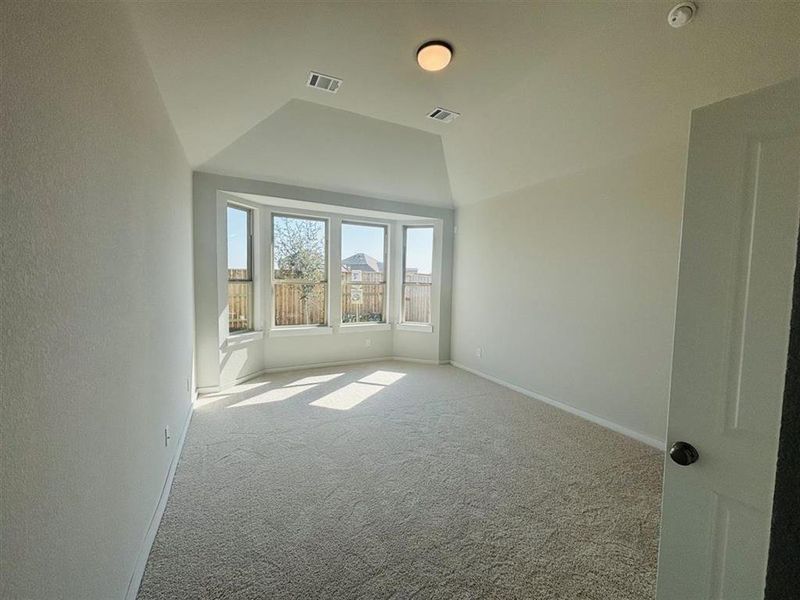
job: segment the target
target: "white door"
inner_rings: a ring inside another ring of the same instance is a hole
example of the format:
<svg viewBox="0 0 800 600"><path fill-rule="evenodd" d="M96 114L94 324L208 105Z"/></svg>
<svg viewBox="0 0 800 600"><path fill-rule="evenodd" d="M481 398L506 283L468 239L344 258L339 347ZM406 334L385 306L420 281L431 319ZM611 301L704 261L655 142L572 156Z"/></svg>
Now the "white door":
<svg viewBox="0 0 800 600"><path fill-rule="evenodd" d="M682 237L667 447L683 441L697 449L697 462L683 466L674 461L690 462L691 448L676 447L674 460L666 457L657 600L755 600L763 598L773 489L789 333L792 288L800 213L800 78L696 110L692 115Z"/></svg>

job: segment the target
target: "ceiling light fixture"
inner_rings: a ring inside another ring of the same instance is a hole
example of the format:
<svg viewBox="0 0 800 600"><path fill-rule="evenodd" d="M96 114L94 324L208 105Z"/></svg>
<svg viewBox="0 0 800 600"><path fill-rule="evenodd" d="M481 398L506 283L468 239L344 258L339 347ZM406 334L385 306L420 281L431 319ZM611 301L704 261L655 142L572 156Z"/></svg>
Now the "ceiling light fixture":
<svg viewBox="0 0 800 600"><path fill-rule="evenodd" d="M417 62L422 69L433 72L441 70L448 66L451 61L453 53L452 46L446 42L437 40L427 42L420 47L417 52Z"/></svg>

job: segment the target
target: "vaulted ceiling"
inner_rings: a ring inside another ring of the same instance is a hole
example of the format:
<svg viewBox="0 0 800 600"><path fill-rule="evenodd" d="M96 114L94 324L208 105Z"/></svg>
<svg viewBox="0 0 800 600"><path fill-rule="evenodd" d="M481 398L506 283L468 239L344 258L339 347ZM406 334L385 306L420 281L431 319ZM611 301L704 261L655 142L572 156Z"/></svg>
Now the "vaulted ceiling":
<svg viewBox="0 0 800 600"><path fill-rule="evenodd" d="M463 204L483 200L662 145L686 143L690 109L800 74L800 2L702 2L696 20L680 30L668 27L665 16L675 0L646 2L541 2L509 3L403 2L295 3L183 2L131 3L133 19L172 120L193 168L435 205ZM456 50L450 67L438 73L423 72L415 63L415 49L433 37L450 41ZM309 69L343 78L344 84L335 96L304 86ZM436 105L456 110L464 115L451 124L438 123L424 117Z"/></svg>

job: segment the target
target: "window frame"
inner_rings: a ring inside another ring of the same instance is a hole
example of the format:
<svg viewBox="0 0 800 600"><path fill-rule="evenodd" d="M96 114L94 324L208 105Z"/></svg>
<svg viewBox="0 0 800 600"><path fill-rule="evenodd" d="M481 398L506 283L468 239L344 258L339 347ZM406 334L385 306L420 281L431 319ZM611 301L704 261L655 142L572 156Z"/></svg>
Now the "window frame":
<svg viewBox="0 0 800 600"><path fill-rule="evenodd" d="M249 283L251 303L248 328L244 329L230 330L230 291L226 295L226 304L229 314L227 326L228 330L228 337L232 337L251 334L256 331L256 316L257 296L255 282L254 239L255 208L228 201L225 205L226 215L226 254L227 252L227 237L229 229L227 215L227 209L239 210L246 214L247 242L247 278L230 279L230 270L226 263L227 285L231 283Z"/></svg>
<svg viewBox="0 0 800 600"><path fill-rule="evenodd" d="M390 224L381 222L368 221L353 219L341 219L338 224L339 232L339 266L341 271L342 260L341 253L343 242L343 233L345 225L351 225L369 227L383 228L384 232L383 245L383 280L384 290L382 312L383 317L381 321L371 321L353 322L345 323L343 320L343 302L341 298L339 304L339 326L342 328L362 328L372 326L382 326L390 323L389 315L390 281ZM344 284L341 284L340 294L343 299L343 290Z"/></svg>
<svg viewBox="0 0 800 600"><path fill-rule="evenodd" d="M270 210L269 215L269 266L270 296L271 300L270 307L270 331L275 332L282 332L287 333L293 330L328 330L331 326L331 276L330 272L331 262L330 258L331 250L331 217L279 210ZM288 282L284 280L275 280L275 217L323 222L325 228L324 235L325 262L323 272L325 279L320 281L304 280L287 280L292 284L325 284L325 297L323 302L325 313L324 323L279 325L276 324L276 312L277 306L275 290L276 281Z"/></svg>
<svg viewBox="0 0 800 600"><path fill-rule="evenodd" d="M406 325L410 328L431 328L433 324L433 312L434 290L433 286L435 278L434 270L435 268L436 244L436 228L434 224L403 224L402 227L401 270L400 275L400 301L398 322L400 326ZM406 282L407 238L407 233L409 229L430 229L432 234L431 239L431 279L430 283ZM406 302L405 290L407 285L411 285L416 287L425 286L430 289L430 312L428 321L410 321L406 320L405 302Z"/></svg>

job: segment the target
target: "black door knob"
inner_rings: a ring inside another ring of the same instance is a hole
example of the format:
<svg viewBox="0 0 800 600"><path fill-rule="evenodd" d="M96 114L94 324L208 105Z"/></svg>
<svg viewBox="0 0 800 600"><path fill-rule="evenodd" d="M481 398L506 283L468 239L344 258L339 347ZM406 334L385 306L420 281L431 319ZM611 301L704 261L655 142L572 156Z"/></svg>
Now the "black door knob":
<svg viewBox="0 0 800 600"><path fill-rule="evenodd" d="M682 466L687 466L697 461L699 457L699 454L695 447L688 443L682 441L678 441L672 445L669 452L670 458L676 463Z"/></svg>

